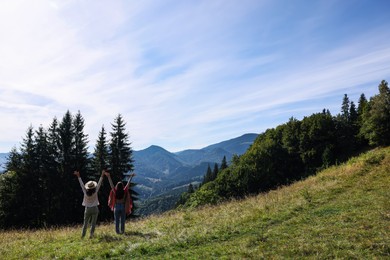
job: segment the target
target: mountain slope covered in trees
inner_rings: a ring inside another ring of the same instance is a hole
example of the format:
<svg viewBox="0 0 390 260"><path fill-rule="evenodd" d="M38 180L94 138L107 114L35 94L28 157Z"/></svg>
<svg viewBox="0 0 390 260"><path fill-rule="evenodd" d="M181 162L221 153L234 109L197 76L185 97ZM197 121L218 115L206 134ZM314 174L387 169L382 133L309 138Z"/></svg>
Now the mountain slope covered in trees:
<svg viewBox="0 0 390 260"><path fill-rule="evenodd" d="M232 164L226 169L218 173L217 177L212 181L207 183L191 194L182 202L185 206L194 207L201 205L220 202L230 198L239 198L267 191L293 182L314 174L320 170L344 161L363 150L373 147L390 145L390 90L387 82L383 80L378 87L380 93L367 100L364 94L361 94L357 108L354 102L349 100L346 93L342 99L341 112L334 117L326 108L321 112L305 117L301 120L292 118L286 123L266 131L258 136L254 143L244 155L234 158Z"/></svg>

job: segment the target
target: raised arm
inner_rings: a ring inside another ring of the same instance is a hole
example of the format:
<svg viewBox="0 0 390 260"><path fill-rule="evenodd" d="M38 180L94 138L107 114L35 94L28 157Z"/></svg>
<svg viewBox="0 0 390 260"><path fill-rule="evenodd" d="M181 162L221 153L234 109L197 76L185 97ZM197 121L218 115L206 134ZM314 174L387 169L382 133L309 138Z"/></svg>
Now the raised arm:
<svg viewBox="0 0 390 260"><path fill-rule="evenodd" d="M104 175L104 171L102 171L102 173L99 179L96 190L99 191L100 187L102 183L103 178L105 174Z"/></svg>
<svg viewBox="0 0 390 260"><path fill-rule="evenodd" d="M85 195L86 192L86 188L85 190L84 184L80 176L80 175L79 171L74 171L74 172L73 174L77 177L82 190Z"/></svg>
<svg viewBox="0 0 390 260"><path fill-rule="evenodd" d="M131 175L130 173L130 178L128 180L127 184L124 189L128 189L130 185L131 181L131 179L137 174L133 173Z"/></svg>
<svg viewBox="0 0 390 260"><path fill-rule="evenodd" d="M110 176L110 173L104 170L103 169L103 174L106 175L109 181L111 189L115 188L114 187L112 180Z"/></svg>

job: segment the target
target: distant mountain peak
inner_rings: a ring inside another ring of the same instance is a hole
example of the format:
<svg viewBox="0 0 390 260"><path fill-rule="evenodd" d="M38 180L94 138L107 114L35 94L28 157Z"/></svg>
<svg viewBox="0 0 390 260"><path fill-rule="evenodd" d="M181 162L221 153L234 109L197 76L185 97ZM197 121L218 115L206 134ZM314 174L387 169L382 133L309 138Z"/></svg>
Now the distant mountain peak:
<svg viewBox="0 0 390 260"><path fill-rule="evenodd" d="M140 152L165 152L169 153L170 152L161 147L156 145L152 145L147 148L139 151Z"/></svg>
<svg viewBox="0 0 390 260"><path fill-rule="evenodd" d="M160 146L156 145L152 145L147 148L145 149L153 149L162 150L166 150Z"/></svg>

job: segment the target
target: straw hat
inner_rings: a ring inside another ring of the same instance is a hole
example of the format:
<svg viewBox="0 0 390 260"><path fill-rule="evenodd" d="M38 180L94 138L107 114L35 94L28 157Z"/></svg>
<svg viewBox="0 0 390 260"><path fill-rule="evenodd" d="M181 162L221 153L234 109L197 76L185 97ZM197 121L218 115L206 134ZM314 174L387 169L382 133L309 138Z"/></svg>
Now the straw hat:
<svg viewBox="0 0 390 260"><path fill-rule="evenodd" d="M94 181L89 181L85 184L85 188L88 189L92 189L97 187L97 183Z"/></svg>

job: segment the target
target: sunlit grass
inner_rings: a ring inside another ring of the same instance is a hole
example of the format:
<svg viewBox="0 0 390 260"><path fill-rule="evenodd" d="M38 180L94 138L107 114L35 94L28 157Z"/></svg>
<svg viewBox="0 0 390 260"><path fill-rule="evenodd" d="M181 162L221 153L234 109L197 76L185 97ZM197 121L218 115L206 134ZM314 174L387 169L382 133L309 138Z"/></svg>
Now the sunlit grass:
<svg viewBox="0 0 390 260"><path fill-rule="evenodd" d="M356 258L361 259L390 258L390 191L390 147L369 152L337 167L332 167L303 181L263 194L243 200L234 200L215 206L205 206L196 210L190 209L170 212L157 216L150 216L144 219L127 221L125 235L115 235L113 223L100 224L97 228L93 239L81 238L81 226L33 231L22 230L2 231L0 238L0 259L100 259L104 258L133 259L202 259L219 258L238 259L281 258L333 258Z"/></svg>

